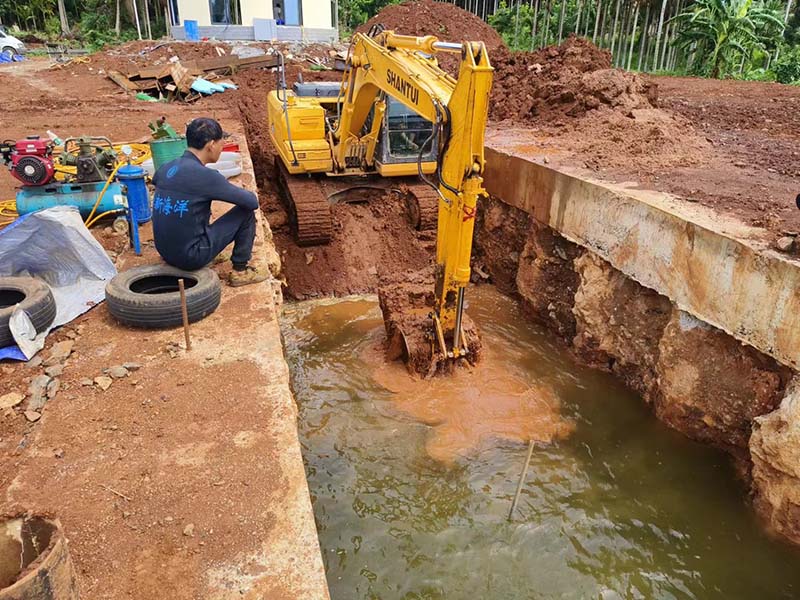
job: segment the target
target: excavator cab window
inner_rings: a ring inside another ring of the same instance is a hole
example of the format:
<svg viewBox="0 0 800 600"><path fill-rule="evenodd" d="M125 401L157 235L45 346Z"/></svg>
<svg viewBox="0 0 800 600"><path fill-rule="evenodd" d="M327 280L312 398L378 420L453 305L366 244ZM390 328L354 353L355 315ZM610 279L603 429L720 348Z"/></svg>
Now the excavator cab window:
<svg viewBox="0 0 800 600"><path fill-rule="evenodd" d="M425 151L422 156L422 161L427 162L435 160L436 139L429 141L434 125L401 103L391 98L387 98L387 107L384 117L384 122L378 154L383 164L417 162L421 148L425 145Z"/></svg>

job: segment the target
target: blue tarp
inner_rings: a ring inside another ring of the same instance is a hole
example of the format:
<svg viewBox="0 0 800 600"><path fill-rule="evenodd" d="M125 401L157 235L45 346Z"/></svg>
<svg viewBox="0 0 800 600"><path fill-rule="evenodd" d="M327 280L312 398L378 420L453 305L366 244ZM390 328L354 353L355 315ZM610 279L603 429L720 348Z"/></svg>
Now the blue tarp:
<svg viewBox="0 0 800 600"><path fill-rule="evenodd" d="M30 275L42 279L51 287L57 306L57 312L53 327L64 325L105 299L105 285L116 273L116 268L104 249L84 225L77 208L65 206L58 206L24 215L0 231L0 276ZM18 360L25 360L17 347L0 349L0 358L14 358Z"/></svg>

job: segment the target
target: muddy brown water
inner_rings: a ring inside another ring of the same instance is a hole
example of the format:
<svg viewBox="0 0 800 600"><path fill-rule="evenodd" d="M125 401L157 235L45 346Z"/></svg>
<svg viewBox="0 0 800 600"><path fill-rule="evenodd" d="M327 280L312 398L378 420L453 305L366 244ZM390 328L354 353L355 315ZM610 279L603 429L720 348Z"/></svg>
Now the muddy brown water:
<svg viewBox="0 0 800 600"><path fill-rule="evenodd" d="M395 366L383 364L379 349L384 330L376 300L361 298L287 305L283 320L284 339L298 406L301 440L328 581L333 599L684 598L800 598L800 552L767 536L746 503L745 491L724 454L690 441L659 423L638 398L607 375L579 367L541 330L527 321L517 303L486 286L469 291L469 312L482 329L488 360L480 369L451 381L414 382ZM506 521L527 449L524 439L538 440L515 519Z"/></svg>

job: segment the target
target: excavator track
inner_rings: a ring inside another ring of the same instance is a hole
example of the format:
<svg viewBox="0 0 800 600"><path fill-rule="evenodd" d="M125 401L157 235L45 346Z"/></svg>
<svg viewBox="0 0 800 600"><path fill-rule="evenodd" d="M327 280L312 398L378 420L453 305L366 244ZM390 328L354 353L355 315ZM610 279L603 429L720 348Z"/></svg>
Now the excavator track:
<svg viewBox="0 0 800 600"><path fill-rule="evenodd" d="M421 183L407 185L406 200L406 207L408 220L412 227L420 231L434 230L437 226L438 216L439 196L438 192L427 185Z"/></svg>
<svg viewBox="0 0 800 600"><path fill-rule="evenodd" d="M332 218L330 204L319 183L313 179L302 176L294 176L289 173L279 156L275 156L276 177L284 204L287 210L290 224L294 232L298 246L311 246L328 244L332 236Z"/></svg>

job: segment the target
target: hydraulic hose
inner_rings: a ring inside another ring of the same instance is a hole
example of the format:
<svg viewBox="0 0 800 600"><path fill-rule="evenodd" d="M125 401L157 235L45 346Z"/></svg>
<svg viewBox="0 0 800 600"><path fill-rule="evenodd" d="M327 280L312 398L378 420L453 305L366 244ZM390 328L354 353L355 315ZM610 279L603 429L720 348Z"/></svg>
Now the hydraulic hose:
<svg viewBox="0 0 800 600"><path fill-rule="evenodd" d="M90 223L108 188L110 184L113 180L117 172L122 165L122 163L118 163L114 168L109 176L96 201L88 217L84 222L88 228L88 223Z"/></svg>

